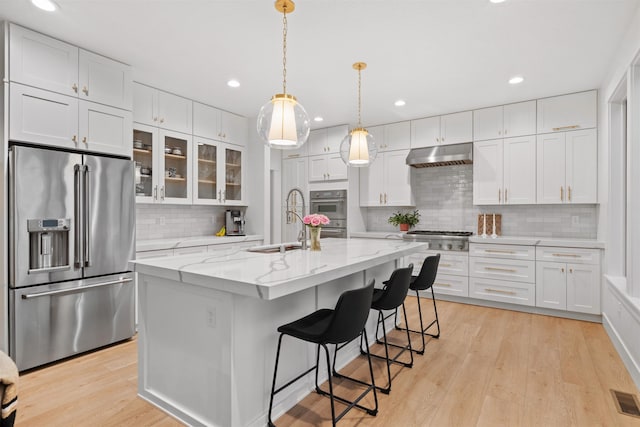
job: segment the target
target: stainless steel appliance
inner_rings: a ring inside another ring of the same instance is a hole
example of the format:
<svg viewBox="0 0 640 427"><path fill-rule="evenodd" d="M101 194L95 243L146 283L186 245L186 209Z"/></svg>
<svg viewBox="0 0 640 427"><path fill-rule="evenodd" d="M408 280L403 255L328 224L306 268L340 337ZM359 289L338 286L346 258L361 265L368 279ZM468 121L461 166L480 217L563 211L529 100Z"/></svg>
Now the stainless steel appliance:
<svg viewBox="0 0 640 427"><path fill-rule="evenodd" d="M432 167L467 164L473 163L473 143L463 143L461 144L443 145L438 146L412 149L406 159L406 164L415 168Z"/></svg>
<svg viewBox="0 0 640 427"><path fill-rule="evenodd" d="M245 222L244 213L239 210L226 210L225 217L225 223L226 235L231 236L245 236Z"/></svg>
<svg viewBox="0 0 640 427"><path fill-rule="evenodd" d="M415 241L428 244L431 250L464 251L468 251L469 245L469 236L473 235L473 232L457 231L442 231L420 230L414 230L408 232L403 235L403 240Z"/></svg>
<svg viewBox="0 0 640 427"><path fill-rule="evenodd" d="M9 176L9 350L19 369L23 370L131 337L134 333L134 289L133 274L128 268L128 261L135 257L134 164L129 160L14 145L10 147Z"/></svg>
<svg viewBox="0 0 640 427"><path fill-rule="evenodd" d="M330 237L347 238L347 190L324 190L320 191L310 191L310 213L317 213L326 215L330 220L330 224L322 227L321 238Z"/></svg>

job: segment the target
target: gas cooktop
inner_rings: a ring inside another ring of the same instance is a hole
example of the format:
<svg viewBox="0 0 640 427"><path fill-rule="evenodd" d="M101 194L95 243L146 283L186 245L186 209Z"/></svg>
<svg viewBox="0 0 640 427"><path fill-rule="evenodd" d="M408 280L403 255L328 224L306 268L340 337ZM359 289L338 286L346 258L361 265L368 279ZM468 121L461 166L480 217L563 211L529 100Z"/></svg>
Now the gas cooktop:
<svg viewBox="0 0 640 427"><path fill-rule="evenodd" d="M474 233L463 231L445 231L423 230L415 230L407 232L403 235L403 239L412 241L421 242L428 244L430 250L464 251L468 251L468 238Z"/></svg>

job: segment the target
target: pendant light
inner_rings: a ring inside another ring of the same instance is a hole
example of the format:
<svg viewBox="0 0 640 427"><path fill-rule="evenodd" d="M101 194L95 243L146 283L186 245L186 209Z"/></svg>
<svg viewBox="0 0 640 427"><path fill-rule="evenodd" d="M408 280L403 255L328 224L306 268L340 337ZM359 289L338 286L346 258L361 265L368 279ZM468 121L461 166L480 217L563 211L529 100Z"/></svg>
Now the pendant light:
<svg viewBox="0 0 640 427"><path fill-rule="evenodd" d="M257 131L267 146L279 149L296 149L303 145L308 138L310 129L310 120L303 106L298 102L294 96L286 93L286 60L287 38L287 14L294 11L295 5L292 0L277 0L274 7L283 14L283 92L275 95L261 109L257 121Z"/></svg>
<svg viewBox="0 0 640 427"><path fill-rule="evenodd" d="M361 71L367 67L366 63L360 62L353 63L353 68L358 71L358 125L347 134L341 143L340 150L342 160L349 166L356 167L367 167L375 160L377 153L377 149L372 135L362 126L361 119Z"/></svg>

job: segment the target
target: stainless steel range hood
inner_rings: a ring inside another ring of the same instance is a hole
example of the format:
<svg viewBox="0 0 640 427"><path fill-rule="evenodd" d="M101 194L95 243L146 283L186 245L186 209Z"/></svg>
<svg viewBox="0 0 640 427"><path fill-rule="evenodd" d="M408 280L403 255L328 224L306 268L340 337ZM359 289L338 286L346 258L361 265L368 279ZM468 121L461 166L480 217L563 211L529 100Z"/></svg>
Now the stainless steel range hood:
<svg viewBox="0 0 640 427"><path fill-rule="evenodd" d="M473 147L472 143L464 143L460 144L448 145L412 149L406 159L406 164L412 167L420 168L427 167L431 167L466 164L471 164L473 157Z"/></svg>

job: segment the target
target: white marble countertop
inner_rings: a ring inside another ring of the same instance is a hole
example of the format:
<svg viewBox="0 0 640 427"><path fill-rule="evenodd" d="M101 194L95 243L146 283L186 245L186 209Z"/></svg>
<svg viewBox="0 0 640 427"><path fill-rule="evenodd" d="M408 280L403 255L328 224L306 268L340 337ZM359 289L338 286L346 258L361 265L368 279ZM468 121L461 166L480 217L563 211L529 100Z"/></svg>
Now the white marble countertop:
<svg viewBox="0 0 640 427"><path fill-rule="evenodd" d="M258 241L263 240L263 235L248 235L246 236L224 236L220 237L216 236L202 236L183 238L155 239L151 240L140 240L136 242L136 252L180 248L198 246L203 246L221 244L235 243L249 241Z"/></svg>
<svg viewBox="0 0 640 427"><path fill-rule="evenodd" d="M520 245L545 246L579 248L585 248L604 249L605 245L604 242L593 239L563 238L532 237L528 236L499 236L495 239L490 237L484 238L475 234L468 239L472 243L502 244L509 245Z"/></svg>
<svg viewBox="0 0 640 427"><path fill-rule="evenodd" d="M425 244L393 240L337 239L322 239L322 251L295 250L284 253L262 253L248 252L244 249L221 250L210 253L131 261L129 266L136 272L232 293L270 300L296 292L397 259L418 251Z"/></svg>

